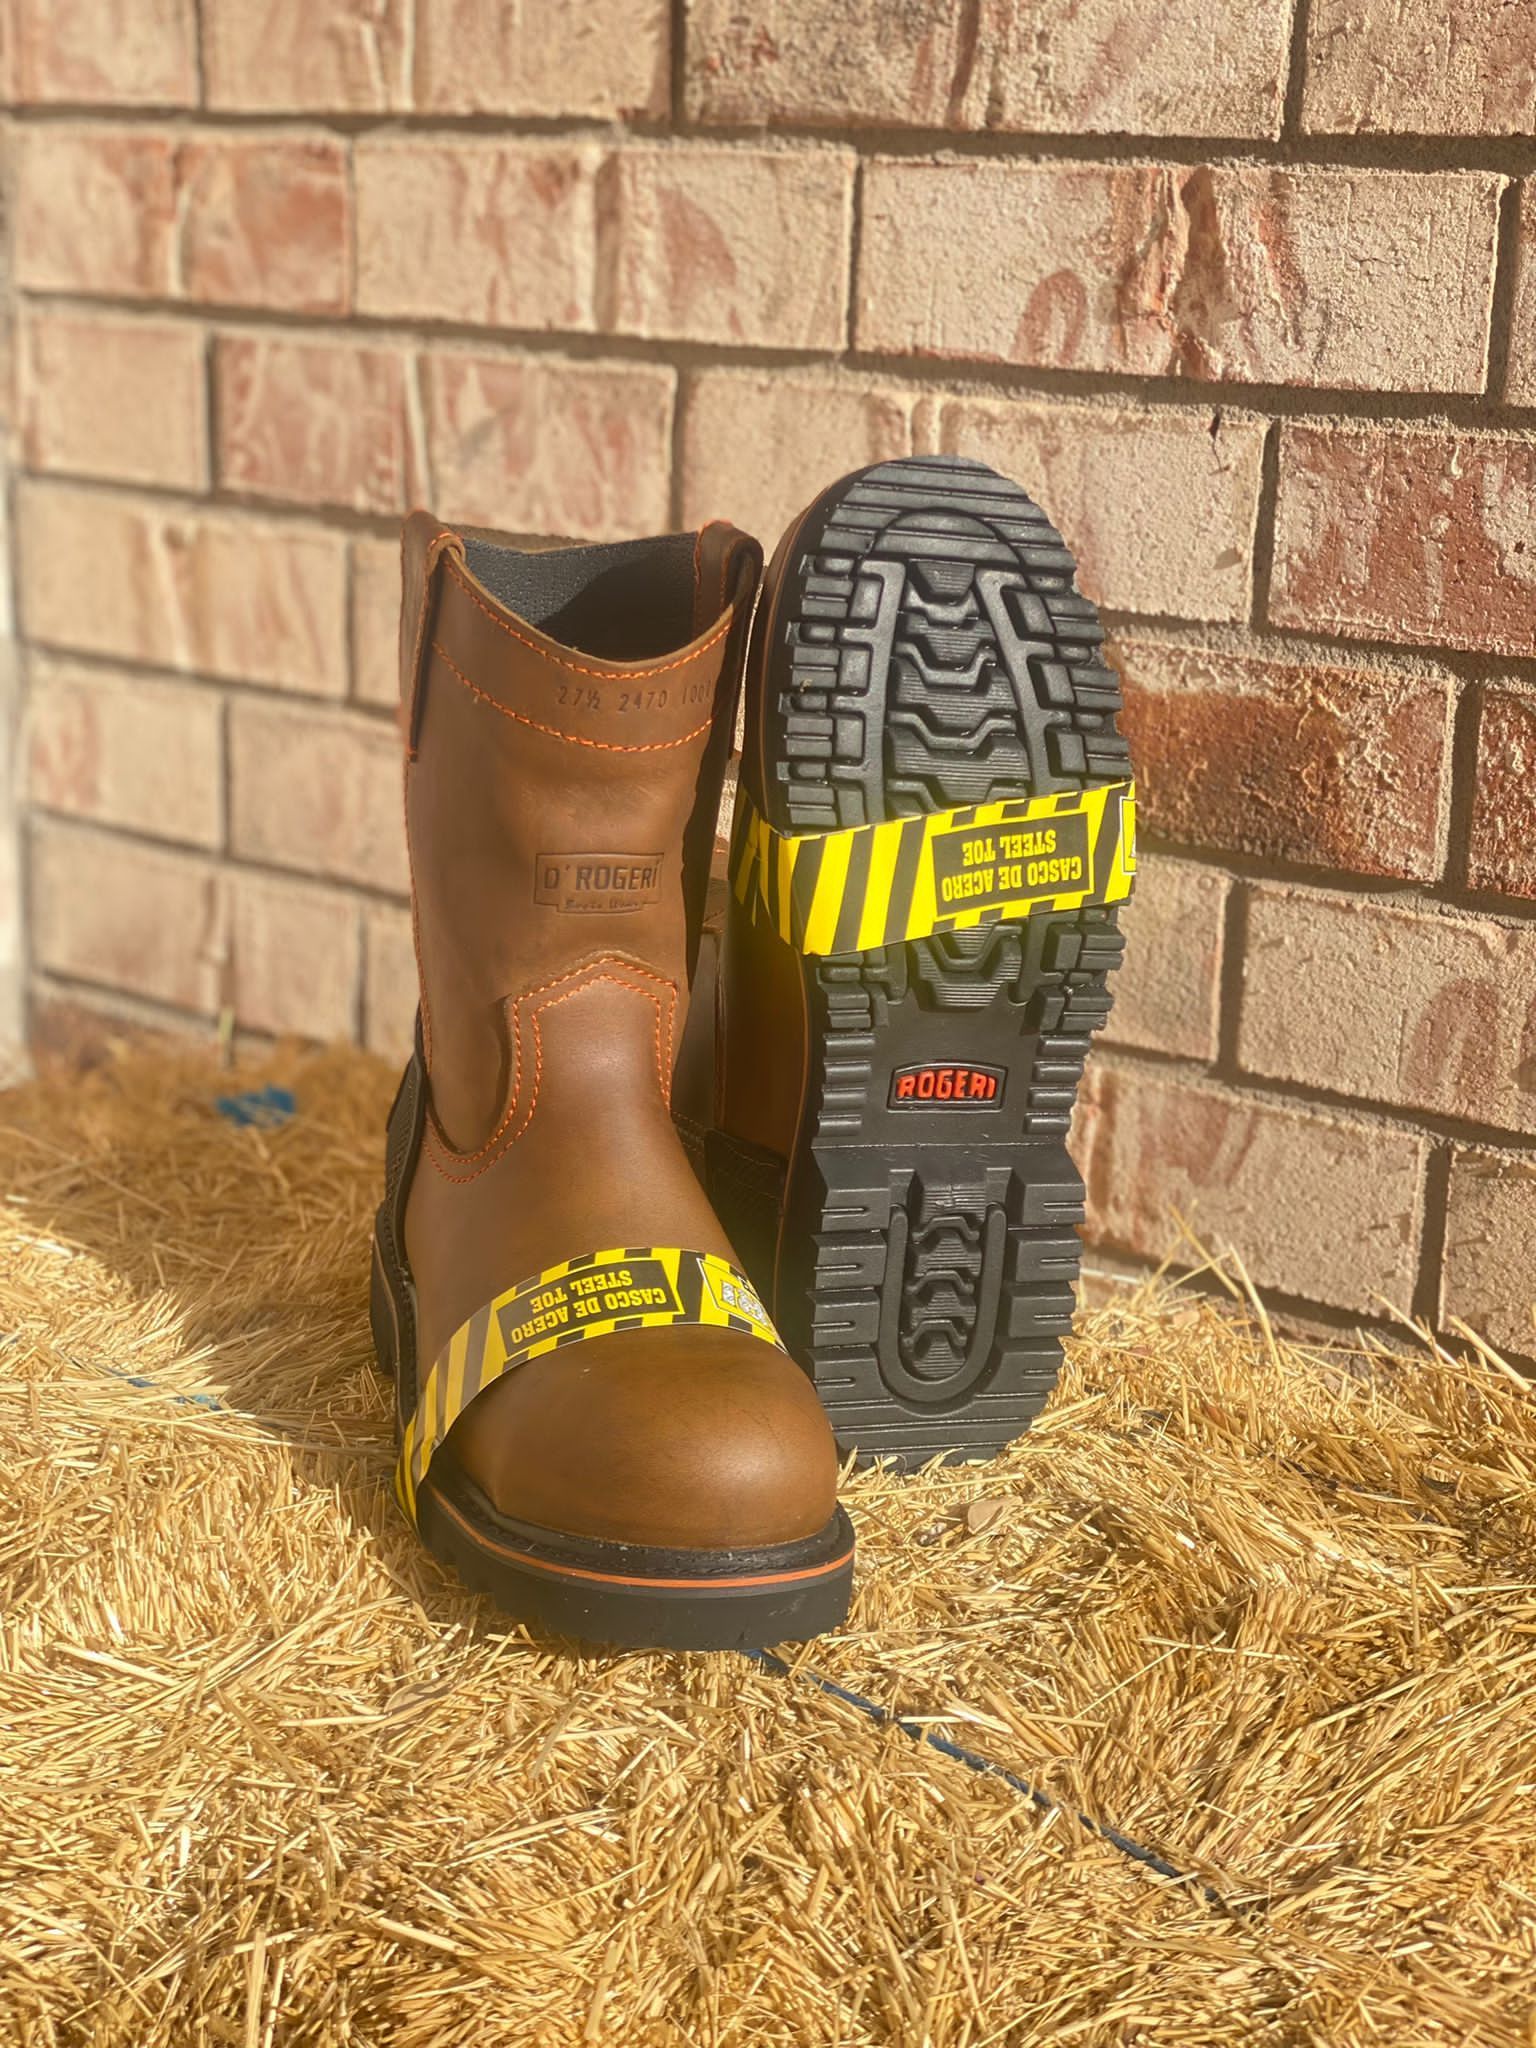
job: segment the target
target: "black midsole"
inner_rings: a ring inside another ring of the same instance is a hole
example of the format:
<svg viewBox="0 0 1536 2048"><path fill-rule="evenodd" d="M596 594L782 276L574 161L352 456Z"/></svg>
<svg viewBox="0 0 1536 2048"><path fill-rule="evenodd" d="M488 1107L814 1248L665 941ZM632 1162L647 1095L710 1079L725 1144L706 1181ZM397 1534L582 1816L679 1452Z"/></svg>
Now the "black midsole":
<svg viewBox="0 0 1536 2048"><path fill-rule="evenodd" d="M459 1516L494 1553L497 1545L523 1553L531 1564L575 1572L589 1571L621 1578L684 1580L699 1591L716 1590L710 1582L725 1579L761 1578L766 1582L790 1573L818 1571L835 1567L853 1542L845 1513L839 1508L825 1528L811 1537L783 1545L711 1550L640 1545L558 1532L503 1515L451 1457L439 1468L438 1461L424 1486Z"/></svg>

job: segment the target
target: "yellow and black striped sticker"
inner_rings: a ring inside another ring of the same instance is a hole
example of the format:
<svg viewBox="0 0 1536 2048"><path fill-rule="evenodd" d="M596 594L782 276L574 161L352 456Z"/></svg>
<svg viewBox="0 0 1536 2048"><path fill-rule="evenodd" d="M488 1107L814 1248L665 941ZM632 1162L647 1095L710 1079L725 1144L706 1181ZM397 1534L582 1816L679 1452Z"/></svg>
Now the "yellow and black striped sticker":
<svg viewBox="0 0 1536 2048"><path fill-rule="evenodd" d="M738 1269L721 1256L667 1246L592 1251L520 1282L484 1306L456 1332L431 1369L404 1435L396 1472L396 1497L414 1525L418 1491L435 1453L460 1415L492 1383L535 1357L619 1331L677 1325L734 1330L785 1349L753 1286Z"/></svg>
<svg viewBox="0 0 1536 2048"><path fill-rule="evenodd" d="M730 870L736 900L761 912L785 942L806 955L846 954L1049 911L1066 911L1128 899L1135 869L1135 786L1130 780L1027 799L1010 799L817 834L781 835L757 812L743 788L737 795Z"/></svg>

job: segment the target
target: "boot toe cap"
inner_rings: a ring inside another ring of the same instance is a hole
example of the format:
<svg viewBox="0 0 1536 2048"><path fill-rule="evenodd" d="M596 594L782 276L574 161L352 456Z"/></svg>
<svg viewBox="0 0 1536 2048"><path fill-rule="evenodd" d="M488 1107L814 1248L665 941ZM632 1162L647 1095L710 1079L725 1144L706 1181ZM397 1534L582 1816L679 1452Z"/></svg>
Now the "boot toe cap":
<svg viewBox="0 0 1536 2048"><path fill-rule="evenodd" d="M824 1530L836 1508L837 1454L829 1426L809 1380L784 1354L761 1342L729 1332L640 1330L534 1360L486 1390L458 1422L446 1448L502 1516L556 1531L613 1542L687 1550L749 1549L799 1541Z"/></svg>

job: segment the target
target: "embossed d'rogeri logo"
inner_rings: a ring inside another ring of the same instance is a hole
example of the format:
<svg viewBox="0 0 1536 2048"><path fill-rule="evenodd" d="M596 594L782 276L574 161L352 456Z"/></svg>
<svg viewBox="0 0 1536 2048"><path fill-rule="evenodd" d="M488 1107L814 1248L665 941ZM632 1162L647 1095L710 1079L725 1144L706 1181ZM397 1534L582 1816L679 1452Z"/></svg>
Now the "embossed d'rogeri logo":
<svg viewBox="0 0 1536 2048"><path fill-rule="evenodd" d="M537 904L574 914L620 914L636 911L659 900L663 854L603 853L543 854L537 855L534 899Z"/></svg>

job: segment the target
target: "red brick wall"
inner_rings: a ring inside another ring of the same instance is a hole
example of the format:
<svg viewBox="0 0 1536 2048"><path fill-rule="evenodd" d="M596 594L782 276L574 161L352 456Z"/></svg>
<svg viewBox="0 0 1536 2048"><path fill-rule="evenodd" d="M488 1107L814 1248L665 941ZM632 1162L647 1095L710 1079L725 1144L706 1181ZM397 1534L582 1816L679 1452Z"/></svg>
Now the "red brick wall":
<svg viewBox="0 0 1536 2048"><path fill-rule="evenodd" d="M13 569L30 683L28 869L34 995L399 1047L413 998L391 705L396 519L414 501L532 535L619 535L725 513L772 535L829 472L907 449L977 452L1023 479L1062 525L1112 623L1128 685L1150 845L1117 1012L1081 1131L1098 1244L1131 1263L1166 1249L1172 1201L1208 1239L1233 1241L1280 1305L1371 1319L1386 1301L1536 1351L1536 530L1536 9L1438 0L1078 0L584 0L512 10L491 0L1 0L12 325Z"/></svg>

